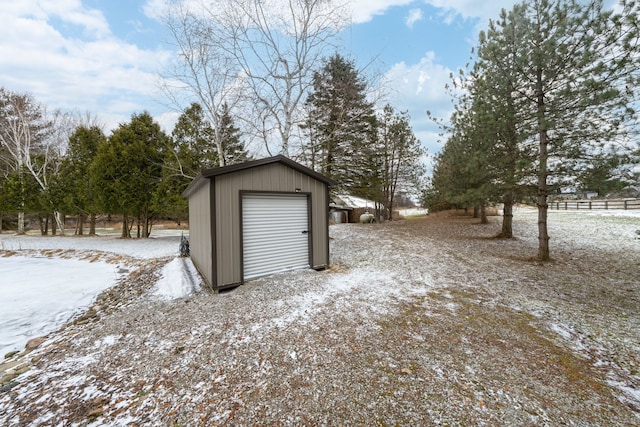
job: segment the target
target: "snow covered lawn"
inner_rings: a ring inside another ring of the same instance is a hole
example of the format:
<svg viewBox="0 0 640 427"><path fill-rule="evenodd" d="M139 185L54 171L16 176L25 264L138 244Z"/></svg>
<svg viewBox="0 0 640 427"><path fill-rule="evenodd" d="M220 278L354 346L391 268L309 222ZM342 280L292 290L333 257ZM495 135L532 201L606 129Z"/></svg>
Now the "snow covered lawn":
<svg viewBox="0 0 640 427"><path fill-rule="evenodd" d="M42 336L55 331L87 309L102 291L115 285L130 270L125 267L127 258L144 259L169 257L177 254L179 230L149 239L124 240L109 236L92 237L50 236L18 236L11 234L0 234L0 299L0 358L9 352L22 350L29 339ZM164 267L161 278L157 283L155 295L167 299L181 298L191 294L201 285L192 263L177 258ZM26 254L20 256L1 256L3 251L5 255L17 253Z"/></svg>
<svg viewBox="0 0 640 427"><path fill-rule="evenodd" d="M175 259L179 236L170 252L162 248L162 238L144 242L149 257L130 249L115 249L126 242L96 240L100 246L71 249L90 244L92 239L1 237L0 248L11 258L37 255L81 260L87 251L94 257L124 266L130 271L100 295L92 308L96 315L50 334L46 343L31 353L5 361L7 371L17 371L0 387L0 425L79 425L102 426L139 425L536 425L639 425L640 417L640 212L550 212L551 263L536 263L537 229L535 209L519 208L514 219L515 240L493 239L500 228L499 217L482 226L469 217L436 214L424 219L378 224L340 224L330 227L332 267L326 271L299 270L254 280L237 289L216 295L197 291L189 278L194 274L189 264ZM58 242L64 251L47 251L41 241Z"/></svg>
<svg viewBox="0 0 640 427"><path fill-rule="evenodd" d="M42 336L55 331L93 303L97 294L114 284L117 279L116 267L103 262L89 263L85 261L39 257L12 256L0 259L0 340L0 357L10 352L23 349L28 339Z"/></svg>

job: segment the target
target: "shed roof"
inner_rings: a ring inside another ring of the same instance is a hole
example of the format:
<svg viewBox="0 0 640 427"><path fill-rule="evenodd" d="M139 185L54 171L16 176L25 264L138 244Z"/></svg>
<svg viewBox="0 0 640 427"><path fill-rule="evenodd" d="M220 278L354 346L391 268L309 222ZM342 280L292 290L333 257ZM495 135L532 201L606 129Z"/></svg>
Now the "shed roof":
<svg viewBox="0 0 640 427"><path fill-rule="evenodd" d="M337 182L282 155L278 155L272 157L249 161L237 164L207 169L200 172L197 176L182 193L183 197L188 197L191 192L197 188L205 179L210 179L214 177L265 165L276 163L280 163L311 177L330 186L336 185Z"/></svg>
<svg viewBox="0 0 640 427"><path fill-rule="evenodd" d="M373 208L376 206L376 202L366 199L350 195L351 194L338 194L333 197L334 201L338 205L342 205L346 207L353 208Z"/></svg>

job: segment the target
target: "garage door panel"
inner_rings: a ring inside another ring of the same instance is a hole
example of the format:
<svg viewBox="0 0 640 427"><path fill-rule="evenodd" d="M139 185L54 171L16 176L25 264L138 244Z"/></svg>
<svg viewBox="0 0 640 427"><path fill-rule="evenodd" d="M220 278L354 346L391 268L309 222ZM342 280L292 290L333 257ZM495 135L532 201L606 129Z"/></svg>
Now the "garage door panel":
<svg viewBox="0 0 640 427"><path fill-rule="evenodd" d="M243 196L242 200L243 220L243 250L244 278L247 279L286 270L309 267L308 203L306 195L259 195L251 194Z"/></svg>

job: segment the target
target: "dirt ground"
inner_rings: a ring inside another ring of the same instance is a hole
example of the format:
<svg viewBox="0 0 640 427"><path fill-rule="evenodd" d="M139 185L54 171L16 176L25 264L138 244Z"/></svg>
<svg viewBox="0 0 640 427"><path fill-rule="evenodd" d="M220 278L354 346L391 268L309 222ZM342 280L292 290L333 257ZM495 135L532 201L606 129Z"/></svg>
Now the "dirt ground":
<svg viewBox="0 0 640 427"><path fill-rule="evenodd" d="M486 226L469 217L444 213L413 220L378 224L340 224L330 227L332 267L324 272L302 270L254 280L232 291L219 294L202 293L184 301L155 301L147 295L164 260L143 261L131 276L100 299L93 316L59 331L41 348L24 357L31 369L0 391L0 425L189 425L319 425L584 426L640 426L640 241L634 232L640 229L640 218L625 219L551 212L552 261L543 264L533 260L537 248L535 211L519 210L514 221L515 239L494 239L500 228L500 217L492 217Z"/></svg>

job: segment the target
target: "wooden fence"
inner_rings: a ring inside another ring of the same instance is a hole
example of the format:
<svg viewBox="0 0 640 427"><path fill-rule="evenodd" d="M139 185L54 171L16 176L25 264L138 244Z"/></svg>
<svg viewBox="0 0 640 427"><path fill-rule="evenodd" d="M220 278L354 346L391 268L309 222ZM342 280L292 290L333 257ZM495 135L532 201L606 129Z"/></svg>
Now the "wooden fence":
<svg viewBox="0 0 640 427"><path fill-rule="evenodd" d="M550 202L548 206L552 209L561 210L583 210L606 209L622 209L626 210L635 209L640 209L640 199L612 199L608 200L600 199L596 199L592 200L575 200Z"/></svg>

